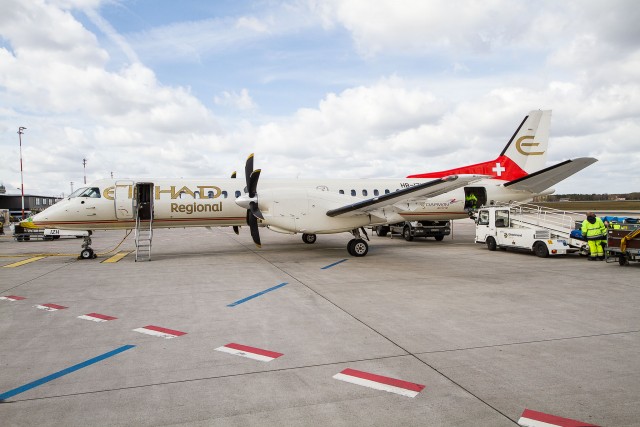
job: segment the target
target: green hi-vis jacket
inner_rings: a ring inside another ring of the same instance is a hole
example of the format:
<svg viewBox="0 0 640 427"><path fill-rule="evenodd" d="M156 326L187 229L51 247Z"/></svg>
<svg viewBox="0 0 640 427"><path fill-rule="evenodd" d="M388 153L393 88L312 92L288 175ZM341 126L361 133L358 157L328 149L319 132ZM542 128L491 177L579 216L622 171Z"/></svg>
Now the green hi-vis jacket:
<svg viewBox="0 0 640 427"><path fill-rule="evenodd" d="M597 216L595 221L592 225L586 218L582 223L581 230L583 236L588 240L602 240L606 239L606 228L602 220Z"/></svg>

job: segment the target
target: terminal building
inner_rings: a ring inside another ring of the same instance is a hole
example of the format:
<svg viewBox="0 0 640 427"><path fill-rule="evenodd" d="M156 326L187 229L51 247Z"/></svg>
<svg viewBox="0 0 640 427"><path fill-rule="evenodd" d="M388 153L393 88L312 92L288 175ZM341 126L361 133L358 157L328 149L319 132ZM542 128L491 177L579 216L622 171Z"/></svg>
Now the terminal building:
<svg viewBox="0 0 640 427"><path fill-rule="evenodd" d="M24 194L24 209L25 217L27 217L33 213L37 213L58 202L61 198L57 197L29 194ZM6 194L6 188L0 183L0 211L7 210L12 218L17 219L21 219L22 215L22 194Z"/></svg>

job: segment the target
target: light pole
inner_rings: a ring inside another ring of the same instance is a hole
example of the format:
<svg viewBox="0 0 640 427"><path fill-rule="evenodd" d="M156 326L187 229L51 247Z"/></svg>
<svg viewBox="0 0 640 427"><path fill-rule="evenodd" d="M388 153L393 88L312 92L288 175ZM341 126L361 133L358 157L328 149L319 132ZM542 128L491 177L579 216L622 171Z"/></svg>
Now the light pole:
<svg viewBox="0 0 640 427"><path fill-rule="evenodd" d="M25 218L24 207L24 192L23 171L22 153L21 146L22 148L21 139L21 135L23 134L23 130L26 130L26 127L24 127L20 126L18 131L20 147L20 160L21 182L21 201L22 213L22 217L23 221Z"/></svg>
<svg viewBox="0 0 640 427"><path fill-rule="evenodd" d="M86 158L83 158L83 162L84 176L84 183L86 186L86 165L87 161Z"/></svg>

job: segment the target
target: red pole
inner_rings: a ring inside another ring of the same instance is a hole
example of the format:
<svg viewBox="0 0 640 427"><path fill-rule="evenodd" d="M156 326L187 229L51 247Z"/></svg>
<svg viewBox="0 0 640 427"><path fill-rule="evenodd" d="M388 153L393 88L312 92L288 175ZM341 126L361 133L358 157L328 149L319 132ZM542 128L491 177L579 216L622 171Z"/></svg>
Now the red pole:
<svg viewBox="0 0 640 427"><path fill-rule="evenodd" d="M23 221L25 219L24 206L24 192L23 171L22 153L21 146L21 135L24 133L21 131L26 130L26 127L19 127L18 134L19 134L20 152L20 160L21 182L21 197L22 213L22 217Z"/></svg>

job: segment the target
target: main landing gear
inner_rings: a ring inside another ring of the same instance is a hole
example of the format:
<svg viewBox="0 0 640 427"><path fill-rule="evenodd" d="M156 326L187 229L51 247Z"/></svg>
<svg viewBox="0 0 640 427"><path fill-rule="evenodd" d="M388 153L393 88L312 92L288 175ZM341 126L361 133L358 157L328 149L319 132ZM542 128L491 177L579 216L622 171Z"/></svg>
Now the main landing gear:
<svg viewBox="0 0 640 427"><path fill-rule="evenodd" d="M302 235L302 239L304 243L311 244L315 243L317 239L317 238L316 234L309 234L303 233Z"/></svg>
<svg viewBox="0 0 640 427"><path fill-rule="evenodd" d="M361 257L365 256L368 252L368 245L366 241L362 237L360 230L362 230L362 233L367 240L369 240L368 236L363 227L359 229L355 229L351 231L354 237L355 238L348 242L347 249L350 255L357 257Z"/></svg>
<svg viewBox="0 0 640 427"><path fill-rule="evenodd" d="M92 259L97 258L97 256L94 252L92 248L90 246L92 243L91 236L92 232L90 231L89 230L88 235L83 236L83 244L81 245L82 249L78 258L79 259Z"/></svg>

